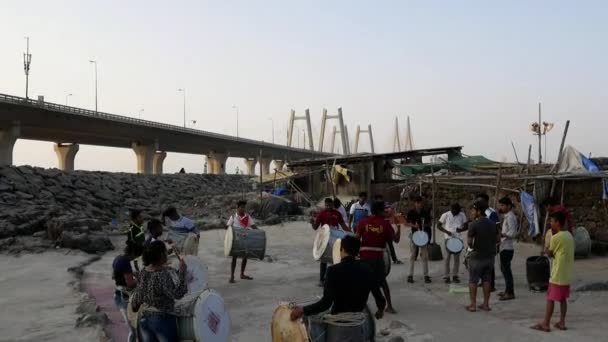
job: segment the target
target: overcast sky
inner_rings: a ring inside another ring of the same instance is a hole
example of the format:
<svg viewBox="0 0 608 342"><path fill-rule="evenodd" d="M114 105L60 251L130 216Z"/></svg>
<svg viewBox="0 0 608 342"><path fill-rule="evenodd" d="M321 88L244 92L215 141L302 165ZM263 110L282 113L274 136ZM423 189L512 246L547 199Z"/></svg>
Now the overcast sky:
<svg viewBox="0 0 608 342"><path fill-rule="evenodd" d="M90 59L98 60L100 111L137 117L141 108L145 119L182 125L182 97L177 88L186 88L188 120L196 120L197 129L236 135L236 117L233 105L240 107L240 136L271 141L271 117L275 124L275 140L284 144L290 108L300 113L310 107L315 145L318 141L321 114L324 107L333 113L342 106L353 143L356 125L372 124L377 152L392 152L395 115L400 118L402 142L405 134L405 117L411 116L414 144L416 148L463 145L465 154L481 154L496 160L514 160L511 141L515 143L520 159L525 159L528 144L536 143L527 126L537 118L537 101L542 100L544 120L557 124L548 137L549 159L555 159L565 121L571 119L568 142L586 154L608 156L608 148L604 140L608 124L608 1L298 1L19 1L3 0L0 9L1 46L0 51L0 93L24 96L23 55L26 35L31 38L30 96L44 95L47 101L64 104L69 93L69 105L94 109L94 71ZM76 158L76 168L134 172L137 164L132 150L82 146ZM50 167L58 165L51 143L19 140L14 149L14 163ZM165 162L165 172L176 172L181 166L194 173L203 171L203 156L169 154ZM229 160L229 169L243 164L237 159ZM360 149L370 150L366 138Z"/></svg>

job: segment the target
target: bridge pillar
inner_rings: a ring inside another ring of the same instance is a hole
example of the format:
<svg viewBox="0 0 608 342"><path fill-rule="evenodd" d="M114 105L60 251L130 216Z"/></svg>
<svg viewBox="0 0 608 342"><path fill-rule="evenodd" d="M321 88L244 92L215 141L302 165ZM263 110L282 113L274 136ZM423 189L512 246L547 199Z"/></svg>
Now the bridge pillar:
<svg viewBox="0 0 608 342"><path fill-rule="evenodd" d="M261 163L262 169L262 175L268 175L270 172L270 165L272 161L271 159L262 158L259 162Z"/></svg>
<svg viewBox="0 0 608 342"><path fill-rule="evenodd" d="M79 144L66 144L58 143L54 145L54 150L57 156L58 160L58 168L63 171L69 172L73 172L75 163L74 164L76 154L79 150Z"/></svg>
<svg viewBox="0 0 608 342"><path fill-rule="evenodd" d="M209 173L218 175L226 173L226 162L228 157L226 153L219 153L212 151L207 156L209 166L208 167Z"/></svg>
<svg viewBox="0 0 608 342"><path fill-rule="evenodd" d="M156 150L153 145L142 145L137 143L133 143L132 146L137 158L137 169L139 174L149 175L153 173L153 161Z"/></svg>
<svg viewBox="0 0 608 342"><path fill-rule="evenodd" d="M15 125L9 127L5 129L0 130L0 166L9 165L7 166L13 165L13 149L14 145L20 134L20 126Z"/></svg>
<svg viewBox="0 0 608 342"><path fill-rule="evenodd" d="M245 163L247 174L248 175L252 176L255 175L255 168L257 161L256 159L245 159Z"/></svg>
<svg viewBox="0 0 608 342"><path fill-rule="evenodd" d="M163 173L163 164L167 154L163 151L156 151L153 157L153 174L158 175L164 174Z"/></svg>
<svg viewBox="0 0 608 342"><path fill-rule="evenodd" d="M284 167L285 163L285 161L283 160L274 160L275 165L275 169L278 171L282 171Z"/></svg>

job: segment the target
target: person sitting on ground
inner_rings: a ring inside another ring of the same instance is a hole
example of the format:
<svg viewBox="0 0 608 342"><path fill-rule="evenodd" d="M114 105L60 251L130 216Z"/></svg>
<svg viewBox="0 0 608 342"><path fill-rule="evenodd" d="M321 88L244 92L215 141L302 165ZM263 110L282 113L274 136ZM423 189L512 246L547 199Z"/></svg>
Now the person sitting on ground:
<svg viewBox="0 0 608 342"><path fill-rule="evenodd" d="M237 229L257 229L254 220L250 215L246 213L246 208L247 202L243 200L237 201L237 209L235 214L230 217L227 223L228 227L231 227ZM243 257L241 263L241 269L240 278L244 280L253 280L253 278L245 274L245 270L247 265L247 257ZM235 283L234 275L236 267L237 261L237 257L233 255L231 266L231 276L229 282L231 283Z"/></svg>
<svg viewBox="0 0 608 342"><path fill-rule="evenodd" d="M451 205L450 211L445 212L440 218L438 222L437 229L444 233L444 237L446 240L452 237L460 238L460 233L465 230L464 227L467 220L466 215L462 212L462 208L457 202ZM445 244L444 250L445 254L444 267L444 281L448 284L452 282L457 283L461 283L458 275L460 262L460 252L455 254L450 252ZM453 259L453 267L450 273L450 260Z"/></svg>
<svg viewBox="0 0 608 342"><path fill-rule="evenodd" d="M187 270L186 263L181 259L177 275L178 283L174 281L176 270L166 265L167 261L167 250L165 244L161 241L154 241L144 250L143 257L145 268L139 273L137 286L131 298L133 311L138 312L141 308L139 323L139 327L144 342L151 341L179 341L176 317L172 314L174 310L175 300L182 298L187 292L187 284L186 280Z"/></svg>
<svg viewBox="0 0 608 342"><path fill-rule="evenodd" d="M515 299L514 292L514 282L511 264L514 254L514 241L517 237L519 230L519 225L517 217L513 211L513 203L509 197L504 197L499 200L499 212L503 215L503 219L501 233L500 251L499 256L501 271L505 280L506 290L498 294L501 301L510 300Z"/></svg>
<svg viewBox="0 0 608 342"><path fill-rule="evenodd" d="M553 326L560 330L567 330L565 321L567 310L567 300L570 295L570 285L573 279L574 261L575 244L573 236L568 231L566 215L562 212L558 212L551 213L550 220L551 229L553 233L549 247L545 252L548 256L554 258L551 267L551 272L547 297L545 315L543 321L531 327L533 329L548 332L550 331L551 318L553 314L555 301L560 303L560 320Z"/></svg>
<svg viewBox="0 0 608 342"><path fill-rule="evenodd" d="M485 311L490 311L489 303L491 288L491 279L496 251L496 241L500 239L497 235L495 223L486 217L486 213L487 205L485 201L476 201L471 208L471 216L474 221L469 225L468 232L467 245L471 250L468 256L470 305L465 308L469 311L474 313L477 309L476 301L477 299L477 289L480 279L483 285L483 304L478 308Z"/></svg>
<svg viewBox="0 0 608 342"><path fill-rule="evenodd" d="M317 230L320 226L327 225L332 229L338 229L339 225L344 231L350 231L350 228L346 224L341 215L338 211L334 209L334 202L332 198L326 198L324 201L325 209L320 212L315 218L311 218L311 224L313 229ZM325 278L327 268L327 264L321 261L320 266L320 281L319 286L323 286Z"/></svg>
<svg viewBox="0 0 608 342"><path fill-rule="evenodd" d="M393 228L384 218L384 202L377 201L372 204L372 216L366 218L359 222L356 233L361 239L360 257L361 261L367 264L372 270L378 287L382 288L387 302L387 312L395 314L397 312L393 307L391 299L390 289L386 280L384 257L384 250L389 242L400 242L401 230L399 224L396 234Z"/></svg>
<svg viewBox="0 0 608 342"><path fill-rule="evenodd" d="M113 297L116 306L120 311L129 330L128 341L135 341L136 333L129 323L127 315L127 306L131 295L137 284L137 280L134 275L135 273L131 265L131 261L135 261L143 252L143 247L131 241L128 240L123 254L116 256L112 264L112 278L115 283L115 289ZM135 264L136 271L139 271L137 264Z"/></svg>
<svg viewBox="0 0 608 342"><path fill-rule="evenodd" d="M430 210L426 209L424 203L424 199L420 196L414 196L414 208L408 212L406 219L408 224L412 230L411 234L415 233L416 231L421 230L425 232L430 240L432 233L431 229L432 219ZM424 280L426 284L431 283L431 279L429 275L428 258L428 246L417 247L414 243L412 239L410 242L410 247L409 274L407 278L407 283L414 283L414 277L413 279L415 262L419 254L422 260Z"/></svg>
<svg viewBox="0 0 608 342"><path fill-rule="evenodd" d="M350 312L364 312L370 292L374 296L378 310L376 316L379 320L383 315L386 303L384 298L381 293L372 270L367 265L355 259L359 252L360 244L360 239L352 235L347 235L342 239L340 250L341 262L328 268L326 281L324 285L323 296L319 301L310 305L304 307L300 306L296 306L291 313L291 319L296 320L302 317L303 315L310 316L324 312L331 308L331 314L336 314Z"/></svg>
<svg viewBox="0 0 608 342"><path fill-rule="evenodd" d="M139 245L142 246L145 241L145 235L144 224L145 220L144 218L143 211L138 209L132 209L130 212L131 223L130 223L127 234L127 240Z"/></svg>

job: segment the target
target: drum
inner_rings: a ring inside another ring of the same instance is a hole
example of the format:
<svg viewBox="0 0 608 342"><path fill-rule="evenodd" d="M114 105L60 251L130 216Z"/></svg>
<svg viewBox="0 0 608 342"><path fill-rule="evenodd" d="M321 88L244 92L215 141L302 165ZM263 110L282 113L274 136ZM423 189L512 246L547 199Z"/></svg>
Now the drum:
<svg viewBox="0 0 608 342"><path fill-rule="evenodd" d="M188 289L188 293L199 293L204 290L208 288L208 281L209 277L208 268L202 261L199 257L192 255L184 255L183 258L187 266L187 273L186 278ZM179 260L174 256L170 258L170 265L177 270L179 269ZM176 283L180 280L176 278L174 280Z"/></svg>
<svg viewBox="0 0 608 342"><path fill-rule="evenodd" d="M129 301L127 307L127 318L131 327L135 329L138 327L139 315L139 313L133 311L132 305L131 301Z"/></svg>
<svg viewBox="0 0 608 342"><path fill-rule="evenodd" d="M292 321L290 317L293 306L293 304L287 303L280 303L278 307L274 311L272 316L271 329L272 342L309 342L309 337L305 324L304 319L300 319L296 321ZM314 339L310 339L311 340L316 341Z"/></svg>
<svg viewBox="0 0 608 342"><path fill-rule="evenodd" d="M244 258L256 258L263 260L265 255L266 245L266 236L265 231L258 229L245 229L228 227L225 234L224 248L225 256L239 257Z"/></svg>
<svg viewBox="0 0 608 342"><path fill-rule="evenodd" d="M367 342L374 341L375 331L375 324L374 319L368 307L364 312L356 313L351 312L332 315L327 313L323 318L323 320L326 324L326 342Z"/></svg>
<svg viewBox="0 0 608 342"><path fill-rule="evenodd" d="M375 323L374 318L368 307L361 313L350 313L334 315L329 315L329 311L324 312L313 316L306 316L296 321L291 321L290 316L294 303L280 303L273 313L271 327L272 342L304 342L369 341L374 341L375 333ZM345 328L346 325L353 325L352 319L353 315L364 320L357 320L357 327ZM307 302L306 305L313 302ZM356 339L349 339L353 337Z"/></svg>
<svg viewBox="0 0 608 342"><path fill-rule="evenodd" d="M347 234L346 232L338 229L332 229L327 225L325 225L319 228L315 237L313 248L313 259L326 263L333 263L334 247L336 240L341 239ZM337 247L339 252L339 245L338 247Z"/></svg>
<svg viewBox="0 0 608 342"><path fill-rule="evenodd" d="M452 254L457 254L461 253L464 248L464 244L463 240L458 237L453 236L445 240L445 244L447 251L451 253Z"/></svg>
<svg viewBox="0 0 608 342"><path fill-rule="evenodd" d="M427 233L421 230L416 230L412 235L412 242L413 242L415 246L421 247L425 247L429 242L429 237Z"/></svg>
<svg viewBox="0 0 608 342"><path fill-rule="evenodd" d="M178 333L181 340L187 340L203 342L212 341L227 341L229 337L231 321L224 304L222 297L213 290L207 289L201 293L187 296L175 303L175 311L174 313L177 317Z"/></svg>
<svg viewBox="0 0 608 342"><path fill-rule="evenodd" d="M388 245L384 250L383 257L385 268L385 276L387 276L390 274L392 261L389 248Z"/></svg>
<svg viewBox="0 0 608 342"><path fill-rule="evenodd" d="M196 234L192 233L190 233L186 238L183 244L182 251L181 251L183 255L194 255L194 256L198 255L199 239L199 238Z"/></svg>

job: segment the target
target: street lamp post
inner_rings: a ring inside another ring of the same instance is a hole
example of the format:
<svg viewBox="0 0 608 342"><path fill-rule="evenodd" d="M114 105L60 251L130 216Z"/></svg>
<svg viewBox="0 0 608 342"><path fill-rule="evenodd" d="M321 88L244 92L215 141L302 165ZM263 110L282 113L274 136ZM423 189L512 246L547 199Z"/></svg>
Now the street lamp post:
<svg viewBox="0 0 608 342"><path fill-rule="evenodd" d="M185 129L186 127L186 92L185 88L181 88L177 90L183 93L183 125Z"/></svg>
<svg viewBox="0 0 608 342"><path fill-rule="evenodd" d="M239 107L235 105L233 105L232 108L236 110L236 136L238 139L239 135Z"/></svg>
<svg viewBox="0 0 608 342"><path fill-rule="evenodd" d="M68 106L68 99L71 95L72 96L74 95L71 93L69 94L67 94L66 97L65 101L65 105Z"/></svg>
<svg viewBox="0 0 608 342"><path fill-rule="evenodd" d="M26 78L26 99L30 98L29 97L28 93L29 89L29 75L31 60L31 55L29 52L29 37L25 37L26 41L26 53L24 53L24 70Z"/></svg>
<svg viewBox="0 0 608 342"><path fill-rule="evenodd" d="M97 61L93 60L89 60L89 62L94 64L95 76L95 111L97 114L98 110L98 90L97 71Z"/></svg>
<svg viewBox="0 0 608 342"><path fill-rule="evenodd" d="M143 107L142 109L139 110L139 118L141 121L142 117L142 114L144 111Z"/></svg>
<svg viewBox="0 0 608 342"><path fill-rule="evenodd" d="M273 145L275 143L274 134L274 119L272 117L268 119L271 121L272 137L272 141Z"/></svg>

